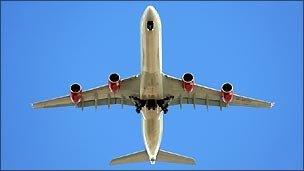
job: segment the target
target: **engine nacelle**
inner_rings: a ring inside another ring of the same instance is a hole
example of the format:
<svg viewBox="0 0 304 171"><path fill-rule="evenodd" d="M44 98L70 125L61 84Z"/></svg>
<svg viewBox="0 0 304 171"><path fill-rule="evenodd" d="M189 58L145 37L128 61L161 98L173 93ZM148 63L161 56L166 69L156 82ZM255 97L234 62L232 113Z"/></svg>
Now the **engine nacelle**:
<svg viewBox="0 0 304 171"><path fill-rule="evenodd" d="M119 74L115 73L113 73L109 75L108 82L108 86L110 90L110 91L115 93L116 92L120 89L120 78Z"/></svg>
<svg viewBox="0 0 304 171"><path fill-rule="evenodd" d="M79 84L75 83L71 85L70 88L70 97L71 101L75 104L77 104L81 101L82 95L82 88Z"/></svg>
<svg viewBox="0 0 304 171"><path fill-rule="evenodd" d="M222 100L224 103L228 103L232 102L233 98L233 88L232 84L228 83L224 83L221 88L221 96Z"/></svg>
<svg viewBox="0 0 304 171"><path fill-rule="evenodd" d="M185 91L189 93L193 91L194 87L194 76L190 73L185 73L182 77L182 86L184 90Z"/></svg>

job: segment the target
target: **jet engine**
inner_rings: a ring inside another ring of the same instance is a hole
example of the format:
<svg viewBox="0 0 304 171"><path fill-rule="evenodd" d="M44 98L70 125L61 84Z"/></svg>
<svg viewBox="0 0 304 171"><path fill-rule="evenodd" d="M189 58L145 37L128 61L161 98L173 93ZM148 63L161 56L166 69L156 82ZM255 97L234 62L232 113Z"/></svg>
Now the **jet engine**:
<svg viewBox="0 0 304 171"><path fill-rule="evenodd" d="M79 84L75 83L71 85L70 88L70 97L71 101L75 104L77 104L81 101L82 95L82 88Z"/></svg>
<svg viewBox="0 0 304 171"><path fill-rule="evenodd" d="M221 97L223 102L226 103L230 103L233 99L233 88L232 84L228 83L224 83L221 88Z"/></svg>
<svg viewBox="0 0 304 171"><path fill-rule="evenodd" d="M119 74L115 73L113 73L109 75L108 82L108 86L110 90L110 91L115 93L116 92L120 89L120 78Z"/></svg>
<svg viewBox="0 0 304 171"><path fill-rule="evenodd" d="M185 91L189 93L193 91L194 87L194 76L190 73L185 73L182 77L182 86Z"/></svg>

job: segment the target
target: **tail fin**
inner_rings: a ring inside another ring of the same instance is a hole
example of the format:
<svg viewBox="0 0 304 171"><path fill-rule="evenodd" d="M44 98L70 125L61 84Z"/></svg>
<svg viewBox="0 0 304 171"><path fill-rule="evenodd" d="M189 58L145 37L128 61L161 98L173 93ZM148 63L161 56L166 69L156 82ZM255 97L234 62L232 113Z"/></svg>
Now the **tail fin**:
<svg viewBox="0 0 304 171"><path fill-rule="evenodd" d="M156 158L156 161L174 163L190 164L194 165L195 164L195 160L192 158L184 156L174 153L168 152L163 150L159 150L158 154ZM130 154L125 155L114 159L110 162L111 165L120 164L130 163L141 162L148 162L155 163L152 161L150 161L149 157L146 151L144 149L143 151L137 152Z"/></svg>

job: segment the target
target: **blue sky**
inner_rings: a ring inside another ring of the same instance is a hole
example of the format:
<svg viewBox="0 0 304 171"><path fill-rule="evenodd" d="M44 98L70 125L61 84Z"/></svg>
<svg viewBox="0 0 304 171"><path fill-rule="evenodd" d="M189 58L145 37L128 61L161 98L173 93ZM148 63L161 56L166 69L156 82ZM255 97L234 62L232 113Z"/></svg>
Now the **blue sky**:
<svg viewBox="0 0 304 171"><path fill-rule="evenodd" d="M2 169L299 169L303 168L303 37L303 2L1 2L1 165ZM207 113L205 106L198 106L195 111L192 106L171 107L164 119L164 134L161 148L167 150L196 158L197 165L192 166L162 163L151 165L149 163L109 166L109 161L115 157L143 149L144 145L141 130L141 116L135 113L135 107L112 106L109 111L107 107L87 108L83 111L72 107L41 110L32 110L29 103L67 94L70 83L79 82L85 89L105 84L109 73L118 72L123 78L140 72L140 46L139 24L142 13L147 5L154 5L161 17L163 29L163 71L168 74L179 77L188 70L194 74L198 83L216 88L226 81L233 82L235 93L276 102L274 109L258 109L242 107L231 107L222 111L212 106Z"/></svg>

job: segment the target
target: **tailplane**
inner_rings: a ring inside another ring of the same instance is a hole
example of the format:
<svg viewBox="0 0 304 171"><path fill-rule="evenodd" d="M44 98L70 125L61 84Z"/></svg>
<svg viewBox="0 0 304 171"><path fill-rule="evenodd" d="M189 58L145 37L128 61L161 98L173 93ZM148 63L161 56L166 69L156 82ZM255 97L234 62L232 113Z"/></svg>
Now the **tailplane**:
<svg viewBox="0 0 304 171"><path fill-rule="evenodd" d="M155 161L154 159L149 159L148 152L147 154L146 150L142 150L144 151L141 151L129 154L113 159L110 163L111 165L120 164L130 163L145 162L151 162L152 165L153 163L154 165ZM173 163L190 164L194 165L195 164L195 160L192 158L178 154L162 150L159 150L158 155L157 153L156 161Z"/></svg>
<svg viewBox="0 0 304 171"><path fill-rule="evenodd" d="M159 161L173 163L190 164L194 165L195 164L195 160L193 158L189 157L174 153L162 150L161 149L158 153L156 161Z"/></svg>
<svg viewBox="0 0 304 171"><path fill-rule="evenodd" d="M146 151L144 150L142 151L141 151L129 154L122 156L119 157L112 160L111 159L110 165L121 164L130 163L143 162L150 161L149 158L149 157Z"/></svg>

